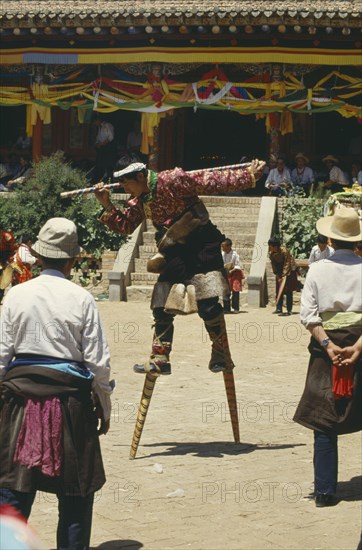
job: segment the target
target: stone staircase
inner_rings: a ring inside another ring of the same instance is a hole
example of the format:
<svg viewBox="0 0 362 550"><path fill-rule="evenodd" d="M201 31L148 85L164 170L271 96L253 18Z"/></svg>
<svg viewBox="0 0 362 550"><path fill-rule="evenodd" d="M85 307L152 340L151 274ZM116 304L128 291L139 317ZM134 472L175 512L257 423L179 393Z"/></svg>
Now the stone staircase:
<svg viewBox="0 0 362 550"><path fill-rule="evenodd" d="M234 249L239 253L241 262L247 277L249 273L256 233L261 197L247 197L209 196L202 198L209 212L211 219L225 236L232 240ZM135 269L131 276L131 285L127 287L127 301L142 301L151 297L153 286L157 279L157 274L147 273L146 268L147 260L157 252L154 237L154 229L151 222L147 220L147 227L143 234L143 242L140 246L138 256L135 260ZM246 302L246 285L244 280L241 304Z"/></svg>

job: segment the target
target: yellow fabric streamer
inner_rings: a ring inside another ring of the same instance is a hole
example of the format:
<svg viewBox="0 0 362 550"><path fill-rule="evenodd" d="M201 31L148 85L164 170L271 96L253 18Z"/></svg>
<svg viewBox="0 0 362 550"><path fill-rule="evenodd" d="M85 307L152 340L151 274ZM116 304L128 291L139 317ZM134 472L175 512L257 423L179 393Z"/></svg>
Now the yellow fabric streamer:
<svg viewBox="0 0 362 550"><path fill-rule="evenodd" d="M149 146L153 144L154 134L154 129L159 125L160 119L160 113L142 113L141 122L142 141L140 151L144 154L149 154Z"/></svg>
<svg viewBox="0 0 362 550"><path fill-rule="evenodd" d="M293 120L292 113L288 111L285 111L281 113L280 120L280 129L281 135L285 135L289 133L293 133Z"/></svg>
<svg viewBox="0 0 362 550"><path fill-rule="evenodd" d="M36 103L32 103L31 108L31 125L35 126L37 119L38 114L41 121L42 120L44 124L51 124L51 111L50 107L43 106ZM35 83L32 86L32 92L35 98L43 100L49 96L48 85Z"/></svg>

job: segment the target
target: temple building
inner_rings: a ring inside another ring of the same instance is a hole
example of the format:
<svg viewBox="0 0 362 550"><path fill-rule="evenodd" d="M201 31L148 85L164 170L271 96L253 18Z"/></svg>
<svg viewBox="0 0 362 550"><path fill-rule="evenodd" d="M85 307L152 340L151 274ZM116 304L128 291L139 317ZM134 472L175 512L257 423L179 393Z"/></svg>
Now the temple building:
<svg viewBox="0 0 362 550"><path fill-rule="evenodd" d="M114 126L117 155L132 150L138 153L159 169L180 165L187 169L239 162L243 158L267 158L281 154L292 161L298 152L303 152L316 167L324 155L333 154L347 167L361 156L361 96L362 92L361 63L361 24L362 2L358 0L268 0L82 0L72 1L40 0L8 0L0 5L1 67L1 155L8 156L22 133L31 139L31 152L34 160L60 149L77 165L86 168L95 158L95 117L100 116Z"/></svg>

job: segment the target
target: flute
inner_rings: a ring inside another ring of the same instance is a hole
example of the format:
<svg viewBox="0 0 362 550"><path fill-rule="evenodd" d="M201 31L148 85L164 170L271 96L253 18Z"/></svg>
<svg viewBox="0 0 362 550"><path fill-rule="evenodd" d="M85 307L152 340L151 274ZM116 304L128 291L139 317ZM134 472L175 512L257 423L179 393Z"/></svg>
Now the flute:
<svg viewBox="0 0 362 550"><path fill-rule="evenodd" d="M211 172L218 171L231 170L241 168L245 168L251 165L251 163L243 163L241 164L234 164L225 166L221 166L210 168L188 171L185 173L191 175L201 172ZM61 198L67 198L86 194L93 193L99 188L95 185L90 187L81 189L77 189L60 193ZM118 183L104 184L102 188L105 189L112 189L123 186L121 182L116 182Z"/></svg>

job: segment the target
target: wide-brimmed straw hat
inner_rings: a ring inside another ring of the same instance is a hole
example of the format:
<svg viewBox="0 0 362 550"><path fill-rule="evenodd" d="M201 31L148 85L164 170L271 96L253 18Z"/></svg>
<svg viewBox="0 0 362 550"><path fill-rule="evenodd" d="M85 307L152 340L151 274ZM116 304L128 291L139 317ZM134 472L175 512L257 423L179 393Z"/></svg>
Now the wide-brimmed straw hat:
<svg viewBox="0 0 362 550"><path fill-rule="evenodd" d="M350 242L357 242L362 240L362 224L357 213L354 209L346 207L342 207L337 209L333 216L323 217L317 221L316 226L318 233L333 239Z"/></svg>
<svg viewBox="0 0 362 550"><path fill-rule="evenodd" d="M308 164L309 162L309 158L304 155L303 153L298 153L295 155L295 159L301 158L304 159L305 163Z"/></svg>
<svg viewBox="0 0 362 550"><path fill-rule="evenodd" d="M328 155L322 159L322 163L323 162L331 161L337 163L340 161L337 158L331 155Z"/></svg>
<svg viewBox="0 0 362 550"><path fill-rule="evenodd" d="M70 220L65 218L57 217L48 220L40 230L37 239L38 239L32 247L32 250L41 256L46 258L59 259L63 259L74 258L80 254L82 250L78 243L78 237L76 225Z"/></svg>

